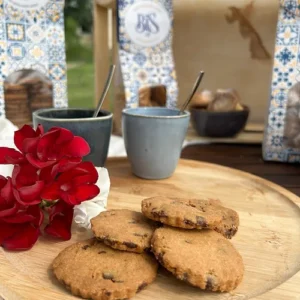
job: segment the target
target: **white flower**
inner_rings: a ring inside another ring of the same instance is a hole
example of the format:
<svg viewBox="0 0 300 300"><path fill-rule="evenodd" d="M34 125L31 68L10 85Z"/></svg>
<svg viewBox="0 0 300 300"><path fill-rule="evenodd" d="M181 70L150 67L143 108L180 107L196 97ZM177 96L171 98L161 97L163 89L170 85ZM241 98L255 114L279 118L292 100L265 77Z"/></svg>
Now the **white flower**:
<svg viewBox="0 0 300 300"><path fill-rule="evenodd" d="M77 225L84 228L88 229L91 227L90 220L94 217L101 213L101 212L106 210L107 204L107 199L109 194L110 186L110 180L109 175L107 169L103 168L97 168L99 176L97 184L100 189L100 194L95 198L91 200L83 202L82 204L74 208L74 220Z"/></svg>
<svg viewBox="0 0 300 300"><path fill-rule="evenodd" d="M16 148L14 144L14 132L19 129L8 120L4 118L0 120L0 147L5 147ZM0 174L3 176L12 176L13 166L14 165L0 165Z"/></svg>

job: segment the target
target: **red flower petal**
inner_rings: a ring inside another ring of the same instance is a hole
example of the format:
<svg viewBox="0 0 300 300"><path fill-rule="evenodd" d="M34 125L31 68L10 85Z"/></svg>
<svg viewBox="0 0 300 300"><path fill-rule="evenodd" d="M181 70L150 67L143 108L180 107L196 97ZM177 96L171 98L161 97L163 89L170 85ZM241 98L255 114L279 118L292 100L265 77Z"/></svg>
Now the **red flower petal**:
<svg viewBox="0 0 300 300"><path fill-rule="evenodd" d="M98 173L96 169L92 163L90 162L83 162L79 164L79 165L72 169L66 172L65 172L59 176L58 181L61 183L69 182L74 178L78 176L88 175L86 174L88 174L92 176L93 182L94 184L98 179Z"/></svg>
<svg viewBox="0 0 300 300"><path fill-rule="evenodd" d="M39 136L43 134L44 134L44 129L42 125L40 123L37 127L36 132L37 135Z"/></svg>
<svg viewBox="0 0 300 300"><path fill-rule="evenodd" d="M1 210L0 213L0 217L1 219L7 217L12 216L16 214L19 208L19 204L15 202L12 207L10 207L6 209ZM1 229L0 232L2 229L1 227Z"/></svg>
<svg viewBox="0 0 300 300"><path fill-rule="evenodd" d="M61 191L60 194L60 199L61 199L66 203L70 205L74 205L73 206L81 204L81 201L80 201L76 198L74 194L72 194L69 192L65 192Z"/></svg>
<svg viewBox="0 0 300 300"><path fill-rule="evenodd" d="M52 182L51 181L55 178L52 175L52 170L54 166L51 166L44 168L40 170L39 179L45 182L46 183Z"/></svg>
<svg viewBox="0 0 300 300"><path fill-rule="evenodd" d="M80 164L82 159L79 157L77 158L64 158L59 161L59 163L55 164L53 167L51 175L52 175L52 179L56 177L58 173L66 172L72 169L78 165L79 164Z"/></svg>
<svg viewBox="0 0 300 300"><path fill-rule="evenodd" d="M60 187L58 182L54 182L50 184L46 186L45 186L41 194L41 198L45 200L58 200L60 197L59 190L60 192L59 187Z"/></svg>
<svg viewBox="0 0 300 300"><path fill-rule="evenodd" d="M24 156L16 158L13 158L9 156L6 157L7 163L8 164L13 164L11 165L22 164L27 163L27 162Z"/></svg>
<svg viewBox="0 0 300 300"><path fill-rule="evenodd" d="M48 156L49 149L51 149L55 143L55 142L58 138L60 134L60 130L58 129L56 130L50 131L43 135L40 139L38 143L37 150L37 156L39 160L45 161L49 159L49 154Z"/></svg>
<svg viewBox="0 0 300 300"><path fill-rule="evenodd" d="M94 182L97 182L98 178L98 173L93 163L88 161L86 162L84 162L80 164L77 168L78 169L83 170L87 173L93 176L94 180Z"/></svg>
<svg viewBox="0 0 300 300"><path fill-rule="evenodd" d="M4 223L0 223L0 229L1 227L0 234L0 245L2 245L3 240L4 240L15 234L15 233L23 227L23 225L17 225Z"/></svg>
<svg viewBox="0 0 300 300"><path fill-rule="evenodd" d="M20 174L21 168L19 165L15 165L17 166L14 166L12 174L12 182L15 187L17 184L17 179L19 172Z"/></svg>
<svg viewBox="0 0 300 300"><path fill-rule="evenodd" d="M18 149L22 152L23 152L23 141L28 138L31 138L36 137L36 133L32 127L28 125L24 125L22 128L14 133L14 142Z"/></svg>
<svg viewBox="0 0 300 300"><path fill-rule="evenodd" d="M33 166L39 169L43 169L44 168L52 165L55 164L55 161L41 161L36 157L32 154L30 154L32 153L26 154L26 157L29 163Z"/></svg>
<svg viewBox="0 0 300 300"><path fill-rule="evenodd" d="M49 132L59 130L60 134L55 143L58 145L65 144L63 143L68 143L72 141L74 137L73 133L69 130L64 128L58 127L54 127L50 129Z"/></svg>
<svg viewBox="0 0 300 300"><path fill-rule="evenodd" d="M19 203L23 206L35 205L40 203L41 201L41 199L40 198L36 199L33 199L27 202L24 202L21 198L19 193L15 188L13 191L15 199L16 199L18 203Z"/></svg>
<svg viewBox="0 0 300 300"><path fill-rule="evenodd" d="M83 185L84 184L94 184L95 182L95 178L91 175L93 174L88 174L86 175L79 176L75 177L72 181L72 184L75 186Z"/></svg>
<svg viewBox="0 0 300 300"><path fill-rule="evenodd" d="M13 190L12 179L10 178L9 177L6 184L1 190L1 194L0 194L2 198L6 200L7 203L12 203L14 200Z"/></svg>
<svg viewBox="0 0 300 300"><path fill-rule="evenodd" d="M44 187L44 182L42 181L37 181L36 183L30 186L25 186L18 189L21 199L25 201L26 203L27 201L30 202L31 200L35 200L41 197L40 196L40 195Z"/></svg>
<svg viewBox="0 0 300 300"><path fill-rule="evenodd" d="M31 206L27 209L27 213L30 214L35 217L35 220L31 223L38 227L40 227L43 222L44 218L44 216L43 212L38 205L34 205L36 206Z"/></svg>
<svg viewBox="0 0 300 300"><path fill-rule="evenodd" d="M89 154L90 152L90 147L86 140L81 137L77 136L75 136L73 140L67 145L62 149L63 154L67 156L76 157L83 157Z"/></svg>
<svg viewBox="0 0 300 300"><path fill-rule="evenodd" d="M23 141L23 151L21 152L26 153L36 153L37 149L37 146L40 138L38 137L34 137L36 138L28 138Z"/></svg>
<svg viewBox="0 0 300 300"><path fill-rule="evenodd" d="M64 184L65 183L73 181L71 180L78 176L82 176L87 174L86 171L76 169L78 168L76 167L72 169L59 175L58 179L57 179L60 184Z"/></svg>
<svg viewBox="0 0 300 300"><path fill-rule="evenodd" d="M74 206L66 204L66 203L62 201L58 201L55 205L51 206L49 210L48 209L49 215L49 221L52 222L54 218L55 217L60 214L62 215L65 211L73 210Z"/></svg>
<svg viewBox="0 0 300 300"><path fill-rule="evenodd" d="M68 223L66 223L65 217L59 216L55 218L55 220L45 227L44 232L54 237L60 238L64 240L69 240L71 237L71 228L72 222Z"/></svg>
<svg viewBox="0 0 300 300"><path fill-rule="evenodd" d="M26 227L22 226L22 230L18 231L15 234L3 240L2 245L3 247L8 250L12 250L16 251L25 250L31 249L38 239L40 232L39 228L36 228L29 224L25 226Z"/></svg>
<svg viewBox="0 0 300 300"><path fill-rule="evenodd" d="M1 189L6 185L7 181L7 180L4 176L0 175L0 189Z"/></svg>
<svg viewBox="0 0 300 300"><path fill-rule="evenodd" d="M64 240L69 240L71 237L71 228L73 217L73 206L67 205L60 201L52 208L52 211L50 211L50 221L49 225L47 225L44 231L48 234L55 237L61 238Z"/></svg>
<svg viewBox="0 0 300 300"><path fill-rule="evenodd" d="M24 160L24 156L19 152L12 148L2 147L0 147L0 164L15 164L20 163Z"/></svg>
<svg viewBox="0 0 300 300"><path fill-rule="evenodd" d="M28 214L25 212L18 212L18 213L12 216L7 217L3 218L2 217L2 221L6 222L7 223L19 224L28 223L36 219L36 217L32 215Z"/></svg>
<svg viewBox="0 0 300 300"><path fill-rule="evenodd" d="M15 187L19 188L25 186L33 185L38 179L37 170L36 168L29 164L25 164L27 165L22 165L20 166L16 165L13 170L12 178L12 182Z"/></svg>
<svg viewBox="0 0 300 300"><path fill-rule="evenodd" d="M94 185L82 185L77 187L74 196L75 194L76 199L80 202L93 199L94 198L99 194L100 190L98 186Z"/></svg>
<svg viewBox="0 0 300 300"><path fill-rule="evenodd" d="M24 223L30 223L38 227L42 224L44 217L44 215L42 211L38 205L33 205L35 206L29 206L26 211L20 211L16 214L8 217L2 218L2 222L3 221L7 223L19 224Z"/></svg>

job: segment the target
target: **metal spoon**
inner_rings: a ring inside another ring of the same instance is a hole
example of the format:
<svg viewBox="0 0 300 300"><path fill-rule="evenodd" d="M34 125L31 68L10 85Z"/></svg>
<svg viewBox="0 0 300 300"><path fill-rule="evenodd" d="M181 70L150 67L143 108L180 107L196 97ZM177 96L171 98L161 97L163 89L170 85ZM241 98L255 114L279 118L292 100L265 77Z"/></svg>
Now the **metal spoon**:
<svg viewBox="0 0 300 300"><path fill-rule="evenodd" d="M180 113L178 114L182 114L185 110L188 105L194 96L202 80L205 73L204 71L201 71L199 74L192 91L189 97L182 107L181 108Z"/></svg>
<svg viewBox="0 0 300 300"><path fill-rule="evenodd" d="M109 89L113 78L116 66L115 65L111 65L110 68L107 80L103 90L102 94L98 103L98 105L93 115L93 118L96 118L98 115L102 106Z"/></svg>

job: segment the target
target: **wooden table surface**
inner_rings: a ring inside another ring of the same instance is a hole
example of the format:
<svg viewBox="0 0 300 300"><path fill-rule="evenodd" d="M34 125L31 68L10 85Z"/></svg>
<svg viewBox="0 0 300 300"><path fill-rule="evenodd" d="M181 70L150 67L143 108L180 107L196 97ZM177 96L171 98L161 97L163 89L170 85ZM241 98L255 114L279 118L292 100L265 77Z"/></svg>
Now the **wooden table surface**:
<svg viewBox="0 0 300 300"><path fill-rule="evenodd" d="M207 144L205 145L195 145L186 147L182 153L182 158L219 164L240 170L259 176L280 185L299 196L300 196L300 165L271 162L263 162L262 155L261 145L229 144Z"/></svg>
<svg viewBox="0 0 300 300"><path fill-rule="evenodd" d="M286 164L271 162L264 162L261 153L261 145L251 144L253 145L221 144L195 145L186 147L182 153L182 158L212 163L226 166L253 174L261 177L280 185L300 197L300 165ZM298 284L300 275L297 275L278 288L279 294L272 299L300 299L295 291L296 289L298 292ZM263 220L267 223L267 218ZM262 298L263 299L270 299L272 298ZM293 297L289 296L293 293ZM280 296L284 295L283 298ZM11 300L7 298L6 300Z"/></svg>

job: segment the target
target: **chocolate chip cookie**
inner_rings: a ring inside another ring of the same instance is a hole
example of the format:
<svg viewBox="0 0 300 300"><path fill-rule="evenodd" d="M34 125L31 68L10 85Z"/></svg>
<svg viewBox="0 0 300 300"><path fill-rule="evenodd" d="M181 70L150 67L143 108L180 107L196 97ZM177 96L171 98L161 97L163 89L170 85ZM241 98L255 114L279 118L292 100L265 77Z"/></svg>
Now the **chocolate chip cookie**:
<svg viewBox="0 0 300 300"><path fill-rule="evenodd" d="M244 267L242 257L228 240L213 230L200 230L202 231L186 230L169 227L164 227L156 230L152 239L152 250L160 264L172 273L178 278L204 290L226 292L231 291L237 287L242 280L244 272Z"/></svg>
<svg viewBox="0 0 300 300"><path fill-rule="evenodd" d="M239 225L239 218L237 213L230 209L223 207L218 200L180 199L182 198L152 197L154 198L149 198L142 201L142 213L148 218L175 227L187 229L213 229L224 235L225 237L230 238L236 233Z"/></svg>
<svg viewBox="0 0 300 300"><path fill-rule="evenodd" d="M60 253L52 263L52 267L55 277L62 283L76 296L80 296L87 299L102 300L124 299L132 297L152 282L153 282L156 276L158 264L153 257L146 253L140 254L133 253L115 250L94 239L71 245Z"/></svg>
<svg viewBox="0 0 300 300"><path fill-rule="evenodd" d="M230 239L237 233L239 225L239 216L236 211L233 210L228 208L222 207L220 211L221 211L222 215L222 222L213 229L225 237L229 239Z"/></svg>
<svg viewBox="0 0 300 300"><path fill-rule="evenodd" d="M92 229L96 238L102 241L107 245L113 248L120 250L141 253L145 250L150 249L151 238L156 227L156 223L146 218L139 212L123 209L118 210L111 210L103 212L99 215L91 220Z"/></svg>

